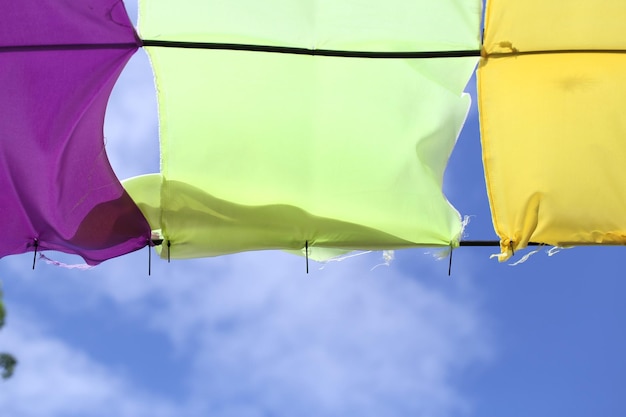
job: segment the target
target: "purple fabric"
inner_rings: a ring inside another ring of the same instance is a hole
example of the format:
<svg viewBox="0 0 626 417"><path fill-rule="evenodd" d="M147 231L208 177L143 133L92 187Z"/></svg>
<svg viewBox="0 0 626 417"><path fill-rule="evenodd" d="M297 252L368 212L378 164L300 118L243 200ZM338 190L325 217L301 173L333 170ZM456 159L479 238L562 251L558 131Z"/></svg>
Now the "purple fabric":
<svg viewBox="0 0 626 417"><path fill-rule="evenodd" d="M0 7L0 46L62 45L67 44L81 44L136 43L136 37L131 23L121 0L17 0L15 1L3 1Z"/></svg>
<svg viewBox="0 0 626 417"><path fill-rule="evenodd" d="M0 256L32 251L37 240L39 250L51 249L80 255L90 265L145 247L150 236L150 228L146 220L120 184L109 164L104 147L103 126L106 104L117 77L138 46L135 33L120 0L20 0L4 2L0 8L0 189L2 193L0 200ZM60 47L55 50L29 49L29 45L68 45L117 44L109 47L93 47L78 49Z"/></svg>

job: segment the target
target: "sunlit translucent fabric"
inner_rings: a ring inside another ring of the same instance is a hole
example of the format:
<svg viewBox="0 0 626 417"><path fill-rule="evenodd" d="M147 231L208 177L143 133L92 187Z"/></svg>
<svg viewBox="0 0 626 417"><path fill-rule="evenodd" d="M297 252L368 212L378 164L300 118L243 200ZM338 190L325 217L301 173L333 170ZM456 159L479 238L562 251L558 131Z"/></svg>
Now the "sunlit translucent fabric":
<svg viewBox="0 0 626 417"><path fill-rule="evenodd" d="M120 184L110 167L105 151L103 133L103 118L108 97L119 72L137 48L136 37L121 1L103 0L47 1L39 0L3 1L0 12L0 187L3 193L0 214L2 221L2 238L0 242L0 256L32 251L37 240L39 250L51 249L80 255L91 265L145 246L150 234L149 225Z"/></svg>
<svg viewBox="0 0 626 417"><path fill-rule="evenodd" d="M274 0L267 2L252 0L222 1L216 0L140 0L140 34L143 39L204 42L244 43L322 49L382 51L418 51L475 49L478 45L478 37L480 25L481 2L474 0L443 0L434 2L422 0L391 0L387 1L365 0L336 1L330 0Z"/></svg>
<svg viewBox="0 0 626 417"><path fill-rule="evenodd" d="M556 245L597 244L626 244L626 174L623 168L626 151L626 120L623 114L626 107L626 54L599 50L626 49L626 40L623 35L623 23L626 19L626 3L613 1L513 2L493 0L488 5L485 44L487 56L479 67L479 101L485 170L494 224L502 245L502 260L507 259L514 249L523 248L530 241ZM524 55L534 51L546 51L550 53Z"/></svg>
<svg viewBox="0 0 626 417"><path fill-rule="evenodd" d="M603 49L626 49L626 40L624 33L624 18L626 14L626 2L611 0L554 0L550 1L538 0L512 1L504 0L489 0L485 15L484 49L489 53L510 51L509 44L519 51L592 50Z"/></svg>
<svg viewBox="0 0 626 417"><path fill-rule="evenodd" d="M440 192L444 168L469 107L469 98L461 93L477 61L472 58L423 61L318 57L258 52L205 50L148 47L156 77L159 98L162 174L132 179L124 184L155 227L172 245L162 256L185 258L261 249L302 249L308 243L313 258L324 258L339 250L393 248L421 245L452 245L457 241L461 228L459 215ZM480 5L479 1L362 1L342 2L319 1L231 2L190 0L177 2L153 1L140 2L140 32L142 39L157 40L236 43L344 50L390 51L477 50Z"/></svg>

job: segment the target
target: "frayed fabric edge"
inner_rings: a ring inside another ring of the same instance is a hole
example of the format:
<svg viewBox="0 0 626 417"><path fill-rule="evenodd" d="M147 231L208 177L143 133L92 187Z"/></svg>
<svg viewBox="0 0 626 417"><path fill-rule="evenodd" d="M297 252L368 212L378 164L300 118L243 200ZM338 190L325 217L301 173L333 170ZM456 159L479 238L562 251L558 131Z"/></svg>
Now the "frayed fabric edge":
<svg viewBox="0 0 626 417"><path fill-rule="evenodd" d="M541 248L538 248L524 255L521 259L516 262L508 265L511 266L516 266L526 262L530 257L536 254L541 251ZM551 257L559 253L563 250L574 248L572 247L553 246L544 252L550 257ZM499 255L491 255L494 257Z"/></svg>
<svg viewBox="0 0 626 417"><path fill-rule="evenodd" d="M510 266L516 266L520 264L525 263L530 257L534 255L540 251L540 249L536 249L526 254L519 260L518 261L511 264L508 265Z"/></svg>
<svg viewBox="0 0 626 417"><path fill-rule="evenodd" d="M324 269L327 264L333 262L341 262L347 259L364 255L375 252L373 251L360 251L358 252L354 252L346 255L334 257L326 260L322 262L320 269ZM373 270L381 266L390 266L395 258L395 250L382 250L382 256L383 262L379 263L370 269Z"/></svg>
<svg viewBox="0 0 626 417"><path fill-rule="evenodd" d="M383 262L371 268L372 271L377 268L383 266L390 266L393 261L395 258L395 251L393 250L384 250L382 254Z"/></svg>
<svg viewBox="0 0 626 417"><path fill-rule="evenodd" d="M449 246L440 248L442 249L432 252L426 252L427 254L431 254L436 260L440 261L445 259L449 259L451 252L455 249L459 247L462 239L467 237L465 234L465 230L469 224L473 215L464 215L461 223L461 227L459 232L455 238L451 241Z"/></svg>
<svg viewBox="0 0 626 417"><path fill-rule="evenodd" d="M68 264L57 261L49 258L43 254L40 254L38 258L46 262L47 264L56 266L61 268L68 269L88 270L94 267L92 265L84 264Z"/></svg>

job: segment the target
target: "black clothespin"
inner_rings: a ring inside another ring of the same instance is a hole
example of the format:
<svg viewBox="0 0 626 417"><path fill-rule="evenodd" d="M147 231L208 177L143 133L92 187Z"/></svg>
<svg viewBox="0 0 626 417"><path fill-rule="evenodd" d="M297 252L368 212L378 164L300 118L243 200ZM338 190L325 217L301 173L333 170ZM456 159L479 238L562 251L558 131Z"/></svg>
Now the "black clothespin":
<svg viewBox="0 0 626 417"><path fill-rule="evenodd" d="M150 239L148 242L147 248L148 246L148 274L150 277L151 273L151 254L152 250L151 249L152 245L152 241Z"/></svg>
<svg viewBox="0 0 626 417"><path fill-rule="evenodd" d="M512 256L515 256L515 252L514 248L513 241L509 241L509 246L511 250L512 254Z"/></svg>
<svg viewBox="0 0 626 417"><path fill-rule="evenodd" d="M154 246L158 246L162 245L164 240L161 238L152 238L148 240L148 274L150 277L151 273L151 247Z"/></svg>
<svg viewBox="0 0 626 417"><path fill-rule="evenodd" d="M167 260L169 264L170 262L170 251L171 243L168 239L167 244Z"/></svg>
<svg viewBox="0 0 626 417"><path fill-rule="evenodd" d="M450 246L449 263L448 276L451 276L452 258L453 251L453 247L451 244Z"/></svg>
<svg viewBox="0 0 626 417"><path fill-rule="evenodd" d="M309 257L308 259L309 252L308 245L308 241L309 240L305 241L305 249L306 267L306 272L308 275L309 271Z"/></svg>
<svg viewBox="0 0 626 417"><path fill-rule="evenodd" d="M38 240L36 237L34 240L34 253L32 269L33 269L34 271L36 262L37 256L38 247L39 245Z"/></svg>

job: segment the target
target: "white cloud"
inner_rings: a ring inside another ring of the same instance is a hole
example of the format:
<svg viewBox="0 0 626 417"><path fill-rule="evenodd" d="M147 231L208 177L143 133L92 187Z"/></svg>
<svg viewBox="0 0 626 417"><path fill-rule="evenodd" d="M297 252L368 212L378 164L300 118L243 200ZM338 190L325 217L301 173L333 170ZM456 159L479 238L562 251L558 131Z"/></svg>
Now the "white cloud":
<svg viewBox="0 0 626 417"><path fill-rule="evenodd" d="M106 416L133 417L149 416L153 417L178 415L171 406L134 388L120 375L101 364L95 362L86 354L73 348L64 342L50 335L33 325L34 319L42 319L34 316L24 318L15 306L11 306L9 324L1 333L2 350L14 353L19 361L14 376L10 379L0 383L0 409L3 415L14 417L65 417L69 416L94 417Z"/></svg>
<svg viewBox="0 0 626 417"><path fill-rule="evenodd" d="M401 272L399 264L370 270L381 260L370 255L352 259L304 274L304 259L280 253L251 253L212 259L172 262L153 260L153 276L147 277L147 253L143 252L108 262L93 270L84 272L64 271L65 278L55 279L58 305L77 299L89 300L75 305L77 315L86 309L99 309L113 301L120 314L134 317L132 321L167 335L176 347L178 358L184 358L192 370L185 377L189 389L185 398L177 399L184 407L179 416L241 416L254 415L299 416L379 415L418 416L445 416L462 414L472 403L456 387L457 376L468 366L486 360L491 352L484 322L474 302L474 293L463 278L460 265L454 281L466 283L437 289L425 284L433 274L430 265L440 270L437 275L445 275L445 268L428 257L419 258L410 275ZM132 357L126 370L132 373ZM141 375L134 375L133 380L141 380ZM54 267L40 265L47 271Z"/></svg>
<svg viewBox="0 0 626 417"><path fill-rule="evenodd" d="M154 85L152 72L147 55L144 50L139 50L131 59L123 71L114 88L109 101L106 114L104 131L107 145L107 151L112 167L120 179L125 179L133 176L147 173L158 172L159 164L158 113L156 103L156 93Z"/></svg>
<svg viewBox="0 0 626 417"><path fill-rule="evenodd" d="M465 401L453 386L453 374L468 363L484 357L486 351L475 312L440 293L427 289L416 280L397 274L392 268L384 273L369 273L370 263L355 262L328 272L307 277L298 272L301 264L280 259L282 266L260 274L251 274L249 267L237 267L216 284L197 288L197 292L174 304L169 323L163 328L189 328L188 332L207 355L195 356L197 395L206 397L217 415L238 415L229 407L238 407L240 397L271 415L396 415L433 416L454 414L464 408ZM263 255L246 255L248 263L256 263L261 271L264 264ZM184 317L184 321L177 321L176 317Z"/></svg>

